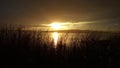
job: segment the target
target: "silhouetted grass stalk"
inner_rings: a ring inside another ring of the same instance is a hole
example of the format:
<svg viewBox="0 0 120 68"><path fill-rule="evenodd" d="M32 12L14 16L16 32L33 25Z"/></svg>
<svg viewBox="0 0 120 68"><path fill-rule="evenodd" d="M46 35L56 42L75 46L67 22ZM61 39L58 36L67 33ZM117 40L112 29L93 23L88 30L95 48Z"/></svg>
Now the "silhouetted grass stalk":
<svg viewBox="0 0 120 68"><path fill-rule="evenodd" d="M18 66L24 67L24 65L25 63L28 67L33 65L33 68L35 64L35 66L46 67L46 65L52 67L60 66L61 68L63 64L63 67L82 67L93 66L97 67L101 66L101 68L104 67L110 67L107 65L115 66L119 66L120 60L119 61L120 51L120 34L118 33L109 33L95 32L79 33L75 33L73 37L73 34L71 38L70 34L72 33L65 33L61 36L58 39L58 41L55 48L54 44L54 40L55 39L51 38L49 31L48 32L40 31L34 31L24 30L21 28L17 28L17 29L13 27L7 28L7 27L5 28L1 28L0 31L0 52L2 59L1 57L1 62L6 62L0 65L12 66L10 65L16 66L20 65ZM9 58L4 58L7 56ZM12 61L14 62L11 62ZM6 63L7 62L9 63Z"/></svg>

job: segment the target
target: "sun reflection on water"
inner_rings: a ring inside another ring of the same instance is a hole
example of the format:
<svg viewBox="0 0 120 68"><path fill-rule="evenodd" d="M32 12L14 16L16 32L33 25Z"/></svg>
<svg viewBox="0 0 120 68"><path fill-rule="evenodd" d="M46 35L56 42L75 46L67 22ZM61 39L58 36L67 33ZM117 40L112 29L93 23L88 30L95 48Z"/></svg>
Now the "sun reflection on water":
<svg viewBox="0 0 120 68"><path fill-rule="evenodd" d="M59 35L58 32L54 32L53 34L53 38L55 47L57 46L58 40Z"/></svg>

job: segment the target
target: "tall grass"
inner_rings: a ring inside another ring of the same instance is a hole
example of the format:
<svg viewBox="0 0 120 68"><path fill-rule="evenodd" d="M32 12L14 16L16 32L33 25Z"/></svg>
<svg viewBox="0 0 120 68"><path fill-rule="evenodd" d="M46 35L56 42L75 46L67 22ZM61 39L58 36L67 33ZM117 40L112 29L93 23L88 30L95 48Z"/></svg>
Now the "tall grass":
<svg viewBox="0 0 120 68"><path fill-rule="evenodd" d="M112 33L96 32L92 32L92 31L82 34L81 37L82 38L73 38L75 37L69 38L69 33L66 34L60 37L58 42L57 47L54 47L54 42L51 38L49 34L49 32L37 31L32 31L22 30L22 28L19 28L15 29L10 27L5 28L1 28L0 31L0 59L1 65L0 63L1 68L7 68L11 67L20 68L31 68L35 67L52 68L72 68L76 67L81 68L81 67L86 68L90 67L103 68L113 68L120 67L120 44L120 34L118 33ZM65 43L68 39L70 41L69 44ZM80 36L79 33L76 33L76 36L78 37Z"/></svg>

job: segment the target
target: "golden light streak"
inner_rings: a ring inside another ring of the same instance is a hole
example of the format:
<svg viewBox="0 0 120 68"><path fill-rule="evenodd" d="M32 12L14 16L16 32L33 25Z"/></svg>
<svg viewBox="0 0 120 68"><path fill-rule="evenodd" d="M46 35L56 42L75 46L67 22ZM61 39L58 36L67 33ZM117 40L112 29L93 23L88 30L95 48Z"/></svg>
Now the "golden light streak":
<svg viewBox="0 0 120 68"><path fill-rule="evenodd" d="M59 35L58 32L54 32L53 35L54 42L55 48L57 46L58 40Z"/></svg>

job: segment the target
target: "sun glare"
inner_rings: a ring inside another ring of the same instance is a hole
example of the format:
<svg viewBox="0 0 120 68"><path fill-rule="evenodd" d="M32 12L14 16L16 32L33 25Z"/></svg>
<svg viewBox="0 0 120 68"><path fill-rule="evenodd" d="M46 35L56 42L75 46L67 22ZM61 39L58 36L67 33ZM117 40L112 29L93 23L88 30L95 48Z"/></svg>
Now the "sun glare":
<svg viewBox="0 0 120 68"><path fill-rule="evenodd" d="M61 28L61 25L59 23L55 22L49 25L55 30L57 30Z"/></svg>

